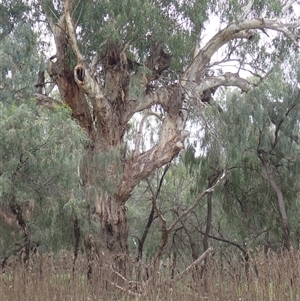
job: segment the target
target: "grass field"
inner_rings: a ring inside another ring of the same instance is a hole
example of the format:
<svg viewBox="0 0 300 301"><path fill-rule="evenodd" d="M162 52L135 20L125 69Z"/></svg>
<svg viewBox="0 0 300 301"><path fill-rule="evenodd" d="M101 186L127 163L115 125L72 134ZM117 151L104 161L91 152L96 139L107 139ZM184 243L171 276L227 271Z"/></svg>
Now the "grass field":
<svg viewBox="0 0 300 301"><path fill-rule="evenodd" d="M184 300L221 300L244 301L248 300L263 301L275 301L300 300L300 251L277 255L277 253L259 254L249 260L249 264L245 265L241 259L231 258L221 259L216 255L209 258L205 271L201 273L203 266L199 265L196 269L189 270L187 274L178 281L171 280L169 269L167 265L148 279L137 281L141 272L137 267L132 269L131 281L127 281L104 264L100 269L98 263L94 262L92 278L87 281L86 272L86 260L84 256L78 259L74 275L72 271L72 256L66 253L55 260L51 255L37 256L26 268L15 262L10 264L2 275L0 286L0 301L15 301L22 300L35 301L50 300L55 301L70 300L74 301L95 300L99 301L114 300ZM175 270L175 278L179 271Z"/></svg>

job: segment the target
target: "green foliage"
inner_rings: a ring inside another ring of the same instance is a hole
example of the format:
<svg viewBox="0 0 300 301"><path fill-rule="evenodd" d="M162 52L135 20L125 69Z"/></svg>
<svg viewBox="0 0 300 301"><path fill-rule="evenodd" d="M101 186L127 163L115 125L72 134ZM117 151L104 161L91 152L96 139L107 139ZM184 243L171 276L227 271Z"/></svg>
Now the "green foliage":
<svg viewBox="0 0 300 301"><path fill-rule="evenodd" d="M128 42L130 45L128 52L134 53L135 60L143 64L150 48L150 44L156 41L162 43L167 52L172 52L173 62L173 68L177 70L185 66L190 59L186 54L190 52L193 46L193 43L200 33L197 31L206 20L208 16L207 12L208 8L207 1L189 1L189 3L178 1L148 1L134 0L118 1L115 0L111 1L95 1L88 3L82 1L74 2L72 12L72 16L76 22L78 29L78 40L80 43L81 50L85 57L91 59L97 49L108 40L113 42L123 49ZM49 15L56 19L59 15L62 8L53 6L50 0L47 6ZM103 46L100 53L105 54L106 49Z"/></svg>
<svg viewBox="0 0 300 301"><path fill-rule="evenodd" d="M0 49L0 57L1 61L0 74L0 98L2 102L11 102L14 100L20 103L25 99L32 97L34 89L34 84L37 79L37 72L42 58L38 53L36 41L37 42L36 36L33 32L29 24L19 22L15 27L13 33L7 35L1 40Z"/></svg>
<svg viewBox="0 0 300 301"><path fill-rule="evenodd" d="M1 17L0 22L0 40L2 43L2 39L11 33L14 29L15 25L19 23L22 19L22 22L26 17L26 13L28 12L28 8L22 0L11 1L9 0L2 0L0 4L0 13Z"/></svg>
<svg viewBox="0 0 300 301"><path fill-rule="evenodd" d="M40 241L42 245L52 248L59 248L66 246L72 242L72 227L71 218L74 213L63 206L74 198L80 199L79 179L77 173L77 168L86 138L82 130L70 118L69 110L61 108L50 114L32 103L7 106L1 105L1 113L0 124L1 128L0 137L1 142L0 147L0 195L1 207L8 216L12 215L8 208L10 204L10 195L14 197L15 201L21 208L33 241ZM10 252L9 243L1 238L1 252ZM9 228L5 220L1 220L1 224ZM15 221L12 228L18 228Z"/></svg>
<svg viewBox="0 0 300 301"><path fill-rule="evenodd" d="M271 167L275 173L275 179L279 184L282 191L287 208L292 220L294 220L294 214L298 215L298 188L297 181L299 169L299 148L298 139L299 131L298 127L299 117L299 91L296 76L286 77L285 73L294 63L285 63L281 68L277 68L264 84L244 96L234 91L228 92L223 114L219 115L220 125L216 127L220 130L219 137L223 137L223 145L228 168L227 178L224 188L224 199L222 205L232 225L236 225L234 232L240 234L244 241L257 236L267 228L273 235L273 243L277 244L281 239L280 223L273 222L279 219L276 194L270 185L267 175L258 155L259 150L266 152L270 161ZM294 231L298 231L298 226L293 221Z"/></svg>

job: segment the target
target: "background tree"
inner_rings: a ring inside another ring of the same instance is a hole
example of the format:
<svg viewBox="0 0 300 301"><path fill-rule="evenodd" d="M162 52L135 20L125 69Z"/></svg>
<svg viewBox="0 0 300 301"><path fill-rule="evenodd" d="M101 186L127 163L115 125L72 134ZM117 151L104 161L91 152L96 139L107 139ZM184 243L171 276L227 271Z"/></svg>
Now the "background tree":
<svg viewBox="0 0 300 301"><path fill-rule="evenodd" d="M298 124L299 116L298 101L299 95L297 69L296 65L286 62L269 77L262 87L255 89L246 96L242 96L242 102L237 101L241 98L234 94L227 103L228 109L226 109L228 115L224 121L227 125L228 133L231 137L229 147L232 159L240 158L242 166L231 173L238 173L230 182L240 181L232 186L241 187L241 191L231 192L238 198L243 212L247 205L245 192L245 183L249 192L253 199L255 190L261 186L258 196L259 200L264 194L265 201L261 201L257 208L255 215L260 214L271 217L271 212L275 209L275 220L281 225L284 248L290 249L291 239L287 209L291 204L296 204L297 192L297 176L299 163L297 159L299 150L298 141ZM242 104L242 113L239 117L233 113ZM270 201L265 213L261 205L266 203L266 199ZM241 139L235 145L236 137L247 137L247 139ZM272 208L271 204L273 203L275 198L277 205ZM265 220L262 215L258 220ZM269 220L269 222L274 223L274 218ZM262 187L259 182L264 183ZM253 208L255 203L251 202Z"/></svg>
<svg viewBox="0 0 300 301"><path fill-rule="evenodd" d="M202 125L205 130L201 132L201 145L196 148L191 146L174 162L168 168L161 184L162 170L149 178L153 187L159 187L158 202L162 213L169 224L179 213L186 210L189 200L193 200L196 194L204 190L208 180L217 170L215 166L227 169L226 180L218 193L208 194L207 207L202 202L189 218L178 225L169 240L168 253L177 250L177 261L197 259L201 250L201 240L205 251L208 238L211 245L217 246L216 242L222 242L232 246L242 252L247 263L249 259L249 250L264 245L266 251L270 248L276 250L282 247L289 248L291 243L295 248L298 244L297 234L299 229L295 219L299 212L298 201L298 130L299 111L298 106L298 68L296 59L292 59L275 68L264 83L247 94L241 95L235 90L228 90L219 96L221 107L212 102L203 112L205 119ZM274 172L274 176L283 198L279 199L269 180L265 167L259 156L262 145L265 151L269 150L270 166ZM159 237L158 218L154 211L148 208L152 221L152 229L148 229L148 239L151 245L145 244L145 255L153 248L153 241L157 246ZM137 199L138 189L129 204L129 212L146 198L146 186ZM291 235L286 237L279 201L283 201L284 206ZM136 217L132 232L136 236L141 237ZM148 222L146 215L141 215L135 209L135 216L138 215L146 221L140 220L140 224ZM273 124L279 118L280 130ZM151 206L151 193L148 200L148 206ZM227 248L219 248L223 252ZM277 117L281 114L282 118Z"/></svg>

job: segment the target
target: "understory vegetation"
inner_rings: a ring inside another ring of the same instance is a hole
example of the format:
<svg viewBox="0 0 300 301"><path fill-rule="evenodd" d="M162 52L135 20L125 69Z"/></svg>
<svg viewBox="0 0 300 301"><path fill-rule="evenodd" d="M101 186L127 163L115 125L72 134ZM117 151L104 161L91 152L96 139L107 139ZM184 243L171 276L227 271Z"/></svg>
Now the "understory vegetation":
<svg viewBox="0 0 300 301"><path fill-rule="evenodd" d="M130 281L125 282L122 276L108 267L95 270L92 278L88 280L86 276L86 257L80 256L76 264L76 270L72 274L72 254L62 250L56 257L50 254L38 255L36 254L29 265L25 266L19 263L12 264L1 277L0 288L0 297L2 301L19 300L27 300L78 301L89 300L93 301L112 300L164 300L168 301L185 300L237 300L246 301L299 300L300 296L300 251L293 251L280 253L269 252L265 254L257 249L246 264L242 257L229 251L222 255L218 254L211 255L205 267L200 264L186 273L178 280L176 276L177 267L165 261L157 272L155 278L140 279L140 275L144 273L147 267L147 263L133 265Z"/></svg>

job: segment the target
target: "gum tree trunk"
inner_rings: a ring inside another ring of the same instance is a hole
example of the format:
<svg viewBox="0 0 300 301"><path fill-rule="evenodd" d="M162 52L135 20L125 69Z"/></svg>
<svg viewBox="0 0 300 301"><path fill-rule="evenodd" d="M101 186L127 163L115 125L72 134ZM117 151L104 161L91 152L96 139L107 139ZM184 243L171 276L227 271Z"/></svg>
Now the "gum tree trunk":
<svg viewBox="0 0 300 301"><path fill-rule="evenodd" d="M102 233L97 237L89 238L85 244L92 249L94 245L101 245L101 252L111 257L121 270L125 269L124 260L128 255L128 225L126 215L125 205L134 188L140 181L148 176L156 169L171 161L184 147L183 143L188 133L184 129L186 118L186 112L182 110L183 104L182 91L180 85L174 85L171 89L164 87L152 92L140 94L139 99L133 99L129 87L130 79L126 59L118 48L112 43L108 43L106 56L104 64L105 72L105 84L98 83L91 72L92 67L87 68L81 55L78 51L74 35L74 31L68 10L68 4L66 0L65 14L52 26L57 53L48 61L47 71L51 78L56 83L63 98L72 110L72 115L87 132L90 139L90 143L80 168L80 174L86 193L89 219L95 219L90 215L97 214ZM152 148L141 154L139 150L139 142L136 143L136 148L132 155L128 157L124 148L124 137L130 120L134 113L150 108L153 104L159 104L164 108L165 112L158 141ZM132 75L134 81L141 84L140 89L145 90L148 80L145 74L136 73ZM77 59L77 66L72 69L67 50L70 46L73 50ZM157 56L167 56L160 47L160 51L152 52L151 62ZM168 67L170 62L163 61L166 65L158 67L163 69ZM65 33L68 32L68 39Z"/></svg>

